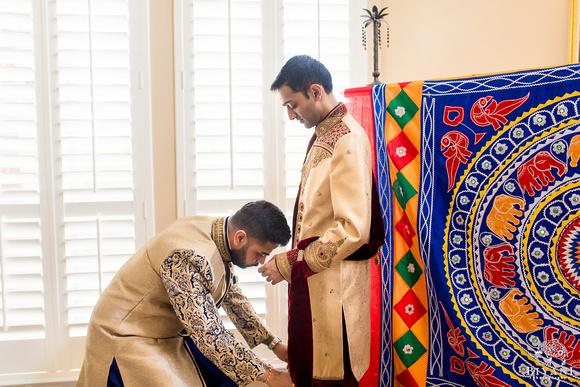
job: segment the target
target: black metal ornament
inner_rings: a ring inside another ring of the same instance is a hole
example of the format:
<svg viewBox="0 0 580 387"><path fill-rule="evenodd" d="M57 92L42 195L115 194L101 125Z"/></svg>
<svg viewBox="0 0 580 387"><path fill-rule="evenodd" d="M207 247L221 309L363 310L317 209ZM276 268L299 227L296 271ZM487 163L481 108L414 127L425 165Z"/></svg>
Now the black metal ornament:
<svg viewBox="0 0 580 387"><path fill-rule="evenodd" d="M363 10L367 12L367 15L361 15L361 17L366 17L366 18L362 26L362 44L366 51L367 45L366 29L371 23L373 26L373 73L372 71L373 81L370 85L382 84L380 83L378 78L380 74L378 70L378 51L382 44L381 34L380 31L381 23L385 23L387 27L387 47L389 47L389 24L383 18L389 13L384 13L388 7L383 8L379 12L377 7L373 6L371 11L363 8Z"/></svg>

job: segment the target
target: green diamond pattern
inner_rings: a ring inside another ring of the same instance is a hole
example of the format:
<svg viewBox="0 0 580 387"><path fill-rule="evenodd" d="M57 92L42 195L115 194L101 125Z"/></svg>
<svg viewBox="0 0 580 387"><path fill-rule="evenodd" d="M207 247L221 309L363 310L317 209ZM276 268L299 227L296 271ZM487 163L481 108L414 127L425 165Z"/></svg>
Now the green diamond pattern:
<svg viewBox="0 0 580 387"><path fill-rule="evenodd" d="M408 368L416 362L426 351L424 347L410 330L395 342L394 345L395 350L405 366Z"/></svg>
<svg viewBox="0 0 580 387"><path fill-rule="evenodd" d="M402 90L388 105L387 110L399 125L402 130L408 122L413 118L419 109L417 106L406 93Z"/></svg>
<svg viewBox="0 0 580 387"><path fill-rule="evenodd" d="M421 276L423 272L421 268L417 262L410 249L401 259L395 268L400 275L411 289Z"/></svg>
<svg viewBox="0 0 580 387"><path fill-rule="evenodd" d="M401 172L397 172L397 178L393 184L393 188L394 194L398 202L405 211L406 205L411 198L418 193Z"/></svg>

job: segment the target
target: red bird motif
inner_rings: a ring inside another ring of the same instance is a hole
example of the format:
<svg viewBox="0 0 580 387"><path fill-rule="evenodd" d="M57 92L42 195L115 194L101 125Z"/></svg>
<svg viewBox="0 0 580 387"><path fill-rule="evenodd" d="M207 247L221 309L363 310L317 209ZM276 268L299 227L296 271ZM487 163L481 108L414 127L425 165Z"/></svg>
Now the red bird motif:
<svg viewBox="0 0 580 387"><path fill-rule="evenodd" d="M454 187L457 171L461 163L466 164L472 152L467 149L469 146L469 140L466 135L456 130L452 130L444 135L441 139L440 147L443 155L447 158L445 165L447 170L448 180L448 193Z"/></svg>
<svg viewBox="0 0 580 387"><path fill-rule="evenodd" d="M529 91L528 94L518 99L506 100L500 102L494 101L492 96L481 97L474 103L470 112L471 120L477 125L483 127L491 124L496 131L501 127L500 123L504 125L508 123L508 120L504 117L522 105L529 97Z"/></svg>

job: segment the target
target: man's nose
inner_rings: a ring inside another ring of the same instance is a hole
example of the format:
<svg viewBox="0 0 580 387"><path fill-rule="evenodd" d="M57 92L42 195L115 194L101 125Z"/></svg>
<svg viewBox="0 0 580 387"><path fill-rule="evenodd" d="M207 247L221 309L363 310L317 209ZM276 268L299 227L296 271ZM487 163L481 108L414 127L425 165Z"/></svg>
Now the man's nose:
<svg viewBox="0 0 580 387"><path fill-rule="evenodd" d="M262 266L265 262L266 257L262 256L259 259L258 257L258 261Z"/></svg>
<svg viewBox="0 0 580 387"><path fill-rule="evenodd" d="M291 109L289 108L291 107L287 107L287 113L290 120L294 120L297 116L297 114Z"/></svg>

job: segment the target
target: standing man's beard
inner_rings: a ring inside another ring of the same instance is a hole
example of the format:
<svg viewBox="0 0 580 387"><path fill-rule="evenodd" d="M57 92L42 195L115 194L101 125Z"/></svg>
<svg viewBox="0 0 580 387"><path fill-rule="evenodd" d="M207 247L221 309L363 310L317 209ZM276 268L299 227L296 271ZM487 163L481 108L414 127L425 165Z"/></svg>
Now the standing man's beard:
<svg viewBox="0 0 580 387"><path fill-rule="evenodd" d="M231 255L232 263L237 266L241 268L245 268L249 266L246 263L246 256L248 247L247 244L242 247L241 248L236 250L232 249L231 251Z"/></svg>

